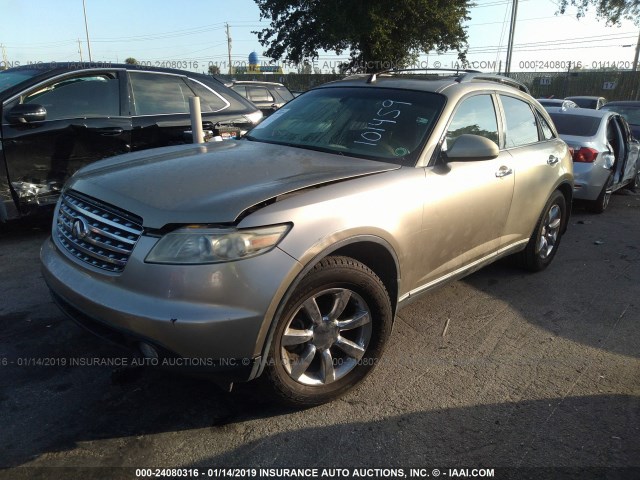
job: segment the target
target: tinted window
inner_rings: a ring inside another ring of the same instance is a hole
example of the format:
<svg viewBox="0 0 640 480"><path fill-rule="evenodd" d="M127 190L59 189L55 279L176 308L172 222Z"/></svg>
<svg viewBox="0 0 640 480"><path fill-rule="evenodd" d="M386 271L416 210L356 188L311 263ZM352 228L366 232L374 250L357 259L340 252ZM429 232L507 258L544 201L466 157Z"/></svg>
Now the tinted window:
<svg viewBox="0 0 640 480"><path fill-rule="evenodd" d="M585 136L590 137L596 134L600 124L601 118L595 117L574 115L550 114L551 117L560 135L564 135Z"/></svg>
<svg viewBox="0 0 640 480"><path fill-rule="evenodd" d="M104 74L100 75L92 74L93 75L68 78L60 81L37 89L31 92L24 98L23 103L39 104L44 106L47 111L47 120L53 120L69 118L98 117L118 116L120 112L119 105L119 82L115 75Z"/></svg>
<svg viewBox="0 0 640 480"><path fill-rule="evenodd" d="M244 85L235 85L231 88L235 91L241 95L246 98L247 97L246 88Z"/></svg>
<svg viewBox="0 0 640 480"><path fill-rule="evenodd" d="M456 110L454 116L446 134L447 144L442 146L445 151L447 146L451 146L453 141L462 134L473 134L485 137L493 141L498 145L498 130L494 104L490 95L478 95L463 100L461 104Z"/></svg>
<svg viewBox="0 0 640 480"><path fill-rule="evenodd" d="M533 143L538 141L538 131L535 117L528 103L512 97L501 95L500 97L503 105L506 122L505 142L506 148L512 148Z"/></svg>
<svg viewBox="0 0 640 480"><path fill-rule="evenodd" d="M333 87L314 90L290 102L267 118L249 132L247 139L294 146L344 155L392 162L407 165L415 165L424 144L444 104L444 97L433 93L383 88L363 88Z"/></svg>
<svg viewBox="0 0 640 480"><path fill-rule="evenodd" d="M248 97L251 101L260 102L274 102L273 98L267 89L263 87L251 87L247 86L247 91Z"/></svg>
<svg viewBox="0 0 640 480"><path fill-rule="evenodd" d="M597 99L571 98L570 99L580 107L583 108L589 108L594 109L596 108L598 104L598 100Z"/></svg>
<svg viewBox="0 0 640 480"><path fill-rule="evenodd" d="M613 111L618 113L623 116L628 123L636 125L640 125L640 102L637 106L617 105L605 105L601 110L609 111Z"/></svg>
<svg viewBox="0 0 640 480"><path fill-rule="evenodd" d="M275 89L278 94L286 103L294 98L290 91L285 87L281 86L276 86Z"/></svg>
<svg viewBox="0 0 640 480"><path fill-rule="evenodd" d="M538 102L543 106L548 106L559 107L563 106L563 101L561 100L552 100L538 99Z"/></svg>
<svg viewBox="0 0 640 480"><path fill-rule="evenodd" d="M201 107L201 112L217 112L227 107L228 103L215 93L214 93L206 87L199 83L190 79L188 81L191 88L200 99Z"/></svg>
<svg viewBox="0 0 640 480"><path fill-rule="evenodd" d="M182 77L178 76L151 73L131 72L130 76L132 87L136 113L138 115L149 115L179 113L189 113L189 98L195 95L188 87Z"/></svg>
<svg viewBox="0 0 640 480"><path fill-rule="evenodd" d="M21 82L26 80L36 75L41 73L41 70L34 68L29 69L18 69L0 70L0 91L2 91L16 85Z"/></svg>

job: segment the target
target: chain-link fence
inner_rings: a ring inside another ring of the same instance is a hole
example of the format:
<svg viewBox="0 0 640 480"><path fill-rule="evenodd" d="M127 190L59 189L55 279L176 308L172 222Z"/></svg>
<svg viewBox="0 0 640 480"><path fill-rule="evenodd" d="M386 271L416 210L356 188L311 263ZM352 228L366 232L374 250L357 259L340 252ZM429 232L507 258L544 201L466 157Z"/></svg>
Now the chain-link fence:
<svg viewBox="0 0 640 480"><path fill-rule="evenodd" d="M513 72L508 76L525 84L530 90L532 95L537 98L546 97L561 98L577 95L600 96L604 97L608 100L640 100L640 71L569 71L567 72ZM282 83L292 91L304 91L324 83L344 77L337 74L303 74L291 73L289 74L258 74L218 75L224 79L268 81Z"/></svg>
<svg viewBox="0 0 640 480"><path fill-rule="evenodd" d="M608 101L615 100L640 100L640 71L570 71L566 72L513 72L508 76L528 86L532 95L537 98L564 98L568 96L584 95L605 97Z"/></svg>

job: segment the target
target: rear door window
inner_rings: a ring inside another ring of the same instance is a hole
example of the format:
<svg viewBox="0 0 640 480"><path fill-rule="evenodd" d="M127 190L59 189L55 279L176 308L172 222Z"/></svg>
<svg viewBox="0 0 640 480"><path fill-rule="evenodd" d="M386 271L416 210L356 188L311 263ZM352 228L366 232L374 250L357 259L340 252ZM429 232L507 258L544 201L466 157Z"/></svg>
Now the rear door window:
<svg viewBox="0 0 640 480"><path fill-rule="evenodd" d="M130 76L136 115L176 114L189 113L189 97L195 96L187 85L184 77L176 75L142 72L131 72Z"/></svg>
<svg viewBox="0 0 640 480"><path fill-rule="evenodd" d="M534 143L539 141L538 129L535 116L529 104L519 99L504 95L500 95L505 117L506 124L505 133L505 144L506 148L513 148Z"/></svg>

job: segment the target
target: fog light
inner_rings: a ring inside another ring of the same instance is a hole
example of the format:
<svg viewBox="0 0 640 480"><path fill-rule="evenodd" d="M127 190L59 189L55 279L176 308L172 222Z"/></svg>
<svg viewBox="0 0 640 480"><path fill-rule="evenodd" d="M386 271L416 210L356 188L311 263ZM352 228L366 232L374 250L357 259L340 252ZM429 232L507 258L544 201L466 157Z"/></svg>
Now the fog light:
<svg viewBox="0 0 640 480"><path fill-rule="evenodd" d="M158 353L156 349L151 345L147 343L142 342L139 344L139 348L142 354L145 358L152 359L158 359Z"/></svg>

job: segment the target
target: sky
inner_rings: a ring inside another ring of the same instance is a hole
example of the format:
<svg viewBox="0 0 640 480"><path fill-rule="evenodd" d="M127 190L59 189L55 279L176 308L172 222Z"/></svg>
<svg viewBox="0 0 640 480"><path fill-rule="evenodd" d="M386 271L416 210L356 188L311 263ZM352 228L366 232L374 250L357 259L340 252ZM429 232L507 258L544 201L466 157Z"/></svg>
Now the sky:
<svg viewBox="0 0 640 480"><path fill-rule="evenodd" d="M162 0L85 0L87 21L92 60L116 63L131 57L150 65L178 68L195 71L207 71L209 66L216 63L225 74L229 66L225 23L229 25L232 42L231 58L234 65L247 65L250 52L257 52L261 64L269 62L253 31L268 27L268 22L260 21L260 11L253 0L193 0L181 2ZM593 7L585 18L576 19L576 10L570 8L566 15L555 15L558 9L557 0L519 0L511 71L558 71L577 66L584 68L616 67L631 69L640 27L626 20L620 27L606 26L605 20L596 20ZM12 66L41 62L87 61L89 57L82 0L0 0L0 65ZM509 29L511 0L476 0L477 6L470 10L470 20L465 23L469 36L468 67L488 72L504 69ZM457 56L455 52L439 55L434 52L424 52L415 66L456 68ZM342 61L348 59L348 52L339 57L333 52L322 52L315 65L324 73L328 73Z"/></svg>

